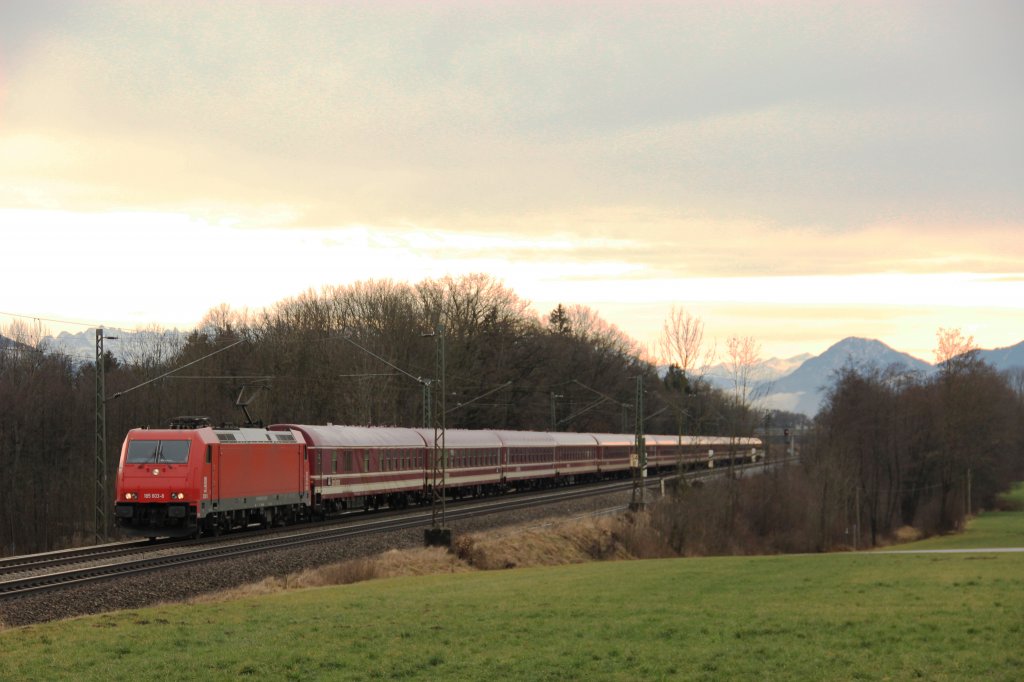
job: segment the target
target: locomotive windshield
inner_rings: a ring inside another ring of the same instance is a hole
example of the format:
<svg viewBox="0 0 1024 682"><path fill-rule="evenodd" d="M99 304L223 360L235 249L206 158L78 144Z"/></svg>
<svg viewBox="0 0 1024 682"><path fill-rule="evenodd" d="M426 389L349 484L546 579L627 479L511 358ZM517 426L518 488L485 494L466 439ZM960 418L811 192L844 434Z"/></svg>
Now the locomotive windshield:
<svg viewBox="0 0 1024 682"><path fill-rule="evenodd" d="M129 443L126 459L126 463L160 463L183 464L188 462L188 457L190 441L184 440L134 440Z"/></svg>

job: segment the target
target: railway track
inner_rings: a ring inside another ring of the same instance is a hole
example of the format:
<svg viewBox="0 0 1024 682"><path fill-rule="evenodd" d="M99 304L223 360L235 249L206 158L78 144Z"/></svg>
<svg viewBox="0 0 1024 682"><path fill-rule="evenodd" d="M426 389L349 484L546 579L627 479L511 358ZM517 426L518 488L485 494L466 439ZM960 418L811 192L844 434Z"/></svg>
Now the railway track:
<svg viewBox="0 0 1024 682"><path fill-rule="evenodd" d="M78 563L109 559L136 554L142 551L154 549L163 544L174 542L170 540L137 540L111 543L80 548L61 550L39 554L10 557L0 560L0 578L6 575L14 574L51 567L57 567Z"/></svg>
<svg viewBox="0 0 1024 682"><path fill-rule="evenodd" d="M360 515L313 526L292 526L285 529L235 534L224 537L185 541L148 541L128 542L0 560L0 600L4 601L90 583L220 559L337 540L355 536L429 526L432 512L427 508L422 510L394 512L385 517ZM516 495L449 503L445 516L446 524L466 518L630 490L633 481L625 480ZM714 470L697 470L683 475L689 480L699 480L725 475L730 470L722 468ZM763 468L763 464L735 466L732 471ZM656 487L663 479L651 478L647 480L647 487ZM88 561L90 566L67 568Z"/></svg>

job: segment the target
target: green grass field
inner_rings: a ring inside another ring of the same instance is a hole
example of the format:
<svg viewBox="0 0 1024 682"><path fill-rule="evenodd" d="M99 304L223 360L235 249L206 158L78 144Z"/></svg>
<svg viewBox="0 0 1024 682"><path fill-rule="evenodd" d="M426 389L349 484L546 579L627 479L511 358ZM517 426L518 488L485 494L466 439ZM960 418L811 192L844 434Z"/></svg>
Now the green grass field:
<svg viewBox="0 0 1024 682"><path fill-rule="evenodd" d="M849 554L720 558L594 563L585 565L393 579L191 606L163 606L0 632L0 679L394 679L862 679L954 679L1019 680L1024 666L1024 554L887 555ZM1024 514L1014 512L992 530L1019 537ZM978 518L965 538L986 527L988 517Z"/></svg>
<svg viewBox="0 0 1024 682"><path fill-rule="evenodd" d="M893 548L902 550L919 549L969 549L989 547L1024 547L1024 511L985 513L969 521L966 532L957 534L930 538L913 543L909 543ZM1005 498L1016 502L1018 507L1024 510L1024 483L1018 483L1011 492L1004 495Z"/></svg>

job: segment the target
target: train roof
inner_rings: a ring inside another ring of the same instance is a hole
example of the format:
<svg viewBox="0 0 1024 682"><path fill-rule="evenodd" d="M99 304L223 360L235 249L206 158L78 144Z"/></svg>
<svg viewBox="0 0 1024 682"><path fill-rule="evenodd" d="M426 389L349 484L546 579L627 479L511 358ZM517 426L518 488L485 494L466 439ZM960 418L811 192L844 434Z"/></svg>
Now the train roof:
<svg viewBox="0 0 1024 682"><path fill-rule="evenodd" d="M617 434L597 433L595 434L590 434L597 442L600 446L630 446L635 445L635 436L628 434Z"/></svg>
<svg viewBox="0 0 1024 682"><path fill-rule="evenodd" d="M445 429L445 448L502 448L502 442L495 431L460 429ZM429 447L434 447L434 430L425 428L412 429L421 435L425 444Z"/></svg>
<svg viewBox="0 0 1024 682"><path fill-rule="evenodd" d="M562 432L552 432L550 434L558 446L595 446L598 442L593 435L588 433Z"/></svg>
<svg viewBox="0 0 1024 682"><path fill-rule="evenodd" d="M313 425L275 424L267 428L275 432L293 430L300 432L308 444L314 447L337 448L387 447L400 448L433 447L435 430L427 428L381 427L335 425ZM589 446L595 444L605 447L634 447L636 437L632 434L589 433L495 430L447 429L445 433L445 447L465 448ZM684 435L681 440L684 446L722 447L726 446L759 447L762 441L758 438ZM239 442L256 442L272 440L266 430L243 428L224 431L208 428L196 430L214 436L234 433ZM676 446L679 442L679 435L647 434L644 439L648 446ZM280 436L274 436L273 440L280 440ZM176 431L179 438L182 431Z"/></svg>
<svg viewBox="0 0 1024 682"><path fill-rule="evenodd" d="M678 446L680 442L684 445L688 445L692 443L692 438L687 436L674 436L651 434L645 435L645 444L649 446Z"/></svg>
<svg viewBox="0 0 1024 682"><path fill-rule="evenodd" d="M367 447L422 448L427 444L416 430L400 427L378 427L327 425L309 425L275 424L268 428L274 431L292 429L301 432L310 446L324 448Z"/></svg>
<svg viewBox="0 0 1024 682"><path fill-rule="evenodd" d="M226 443L256 443L279 442L294 443L299 442L287 427L272 432L266 429L251 427L206 427L197 428L161 428L157 429L139 428L130 430L127 435L127 440L190 440L197 439L205 444Z"/></svg>
<svg viewBox="0 0 1024 682"><path fill-rule="evenodd" d="M498 430L494 432L505 447L554 447L558 444L551 433L535 431Z"/></svg>

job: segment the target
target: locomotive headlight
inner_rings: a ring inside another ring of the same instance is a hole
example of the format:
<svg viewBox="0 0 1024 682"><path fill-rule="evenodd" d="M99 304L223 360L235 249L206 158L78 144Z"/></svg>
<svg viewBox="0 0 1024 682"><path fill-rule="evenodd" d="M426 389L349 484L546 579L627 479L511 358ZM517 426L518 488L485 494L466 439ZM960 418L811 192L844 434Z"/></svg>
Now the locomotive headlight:
<svg viewBox="0 0 1024 682"><path fill-rule="evenodd" d="M184 493L177 492L171 494L171 499L183 500L185 497Z"/></svg>
<svg viewBox="0 0 1024 682"><path fill-rule="evenodd" d="M138 498L138 493L126 492L124 496L125 500L134 500Z"/></svg>

